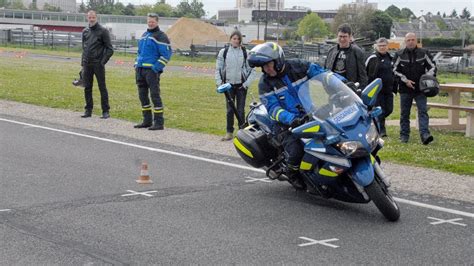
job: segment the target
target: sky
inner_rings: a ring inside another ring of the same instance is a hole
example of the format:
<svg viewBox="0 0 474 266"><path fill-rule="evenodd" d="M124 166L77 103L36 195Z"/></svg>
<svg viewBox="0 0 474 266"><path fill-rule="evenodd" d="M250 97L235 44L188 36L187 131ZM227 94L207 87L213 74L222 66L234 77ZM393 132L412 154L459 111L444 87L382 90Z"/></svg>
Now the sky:
<svg viewBox="0 0 474 266"><path fill-rule="evenodd" d="M459 15L464 7L467 7L471 14L474 15L474 0L407 0L370 0L368 1L378 3L378 8L384 10L389 6L393 4L400 8L406 7L412 10L417 16L421 15L421 10L423 10L423 14L430 12L436 14L439 10L442 15L444 11L448 16L454 8ZM309 7L313 10L326 10L330 9L334 10L339 8L342 4L351 2L354 0L285 0L285 9L294 6L304 6ZM215 15L218 9L226 9L235 7L236 1L234 0L201 0L203 3L209 17ZM157 0L118 0L125 4L130 2L134 4L153 4L157 2ZM175 6L181 1L179 0L166 0L166 3Z"/></svg>

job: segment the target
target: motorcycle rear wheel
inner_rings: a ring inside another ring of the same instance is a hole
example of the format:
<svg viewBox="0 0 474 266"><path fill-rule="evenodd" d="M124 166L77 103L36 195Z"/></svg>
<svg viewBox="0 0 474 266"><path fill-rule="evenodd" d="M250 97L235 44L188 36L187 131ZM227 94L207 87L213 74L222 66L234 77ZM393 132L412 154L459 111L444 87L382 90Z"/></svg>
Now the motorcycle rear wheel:
<svg viewBox="0 0 474 266"><path fill-rule="evenodd" d="M376 179L364 189L379 210L385 217L388 220L394 222L398 220L400 216L400 211L399 207L392 197L389 193L383 190L381 186Z"/></svg>

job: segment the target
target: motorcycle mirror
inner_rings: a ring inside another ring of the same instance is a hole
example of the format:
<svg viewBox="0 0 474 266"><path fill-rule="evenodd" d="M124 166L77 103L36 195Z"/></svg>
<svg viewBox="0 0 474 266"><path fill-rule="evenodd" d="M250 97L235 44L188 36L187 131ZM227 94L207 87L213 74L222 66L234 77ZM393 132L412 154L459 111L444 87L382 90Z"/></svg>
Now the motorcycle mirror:
<svg viewBox="0 0 474 266"><path fill-rule="evenodd" d="M217 88L216 91L219 93L224 93L231 90L232 89L232 85L230 83L226 83L222 85Z"/></svg>
<svg viewBox="0 0 474 266"><path fill-rule="evenodd" d="M362 91L361 95L361 98L364 104L369 107L369 108L374 106L375 105L378 93L381 91L382 87L382 81L379 77L366 86L366 88Z"/></svg>

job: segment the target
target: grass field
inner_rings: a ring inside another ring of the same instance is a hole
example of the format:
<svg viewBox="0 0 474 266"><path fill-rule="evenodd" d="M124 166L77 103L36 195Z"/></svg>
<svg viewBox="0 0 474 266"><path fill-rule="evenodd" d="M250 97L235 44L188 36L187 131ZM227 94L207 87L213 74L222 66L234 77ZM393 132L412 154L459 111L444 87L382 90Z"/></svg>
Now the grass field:
<svg viewBox="0 0 474 266"><path fill-rule="evenodd" d="M83 111L84 102L83 91L71 85L72 79L76 77L80 67L78 63L65 61L51 61L43 59L8 57L0 55L0 98L8 100L23 102L32 104L76 111ZM225 105L224 96L216 94L213 76L193 75L188 73L166 71L162 76L162 95L165 107L166 126L190 131L194 131L219 135L225 133ZM387 139L386 146L381 153L384 160L405 164L420 166L450 171L456 173L474 175L474 139L464 137L462 133L439 131L433 131L436 140L432 145L424 146L419 143L418 131L414 130L409 145L403 145L398 142L398 127L389 127L389 134L392 138ZM134 80L134 71L132 67L110 63L107 67L107 80L111 109L111 115L116 118L132 121L140 121L141 117L140 105ZM98 115L101 111L97 86L95 84L94 95L96 107L94 111ZM203 63L180 61L179 64L199 66L212 63ZM398 100L393 115L388 119L397 119L399 114ZM431 117L446 117L447 114L440 113L430 110ZM256 98L256 81L250 90ZM447 97L436 97L436 101L445 102ZM9 50L11 48L0 48L0 53ZM113 60L123 60L114 56ZM466 81L462 79L457 82Z"/></svg>

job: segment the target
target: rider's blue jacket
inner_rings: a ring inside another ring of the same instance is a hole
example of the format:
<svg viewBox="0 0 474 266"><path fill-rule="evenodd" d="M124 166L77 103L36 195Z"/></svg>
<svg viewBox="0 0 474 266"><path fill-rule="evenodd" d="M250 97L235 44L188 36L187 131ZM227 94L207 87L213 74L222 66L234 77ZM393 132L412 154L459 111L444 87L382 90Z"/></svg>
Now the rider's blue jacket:
<svg viewBox="0 0 474 266"><path fill-rule="evenodd" d="M272 77L266 74L263 74L259 83L259 94L261 102L264 104L271 118L285 125L290 125L294 119L301 117L304 115L302 108L297 108L302 105L297 95L301 85L309 79L323 72L327 71L318 65L307 61L296 59L291 59L286 61L284 70L275 77Z"/></svg>
<svg viewBox="0 0 474 266"><path fill-rule="evenodd" d="M152 29L148 29L142 36L138 42L138 49L137 58L135 63L135 67L147 68L151 68L154 72L158 73L162 72L164 68L170 59L172 53L170 43L168 38L166 34L159 29L159 27Z"/></svg>

